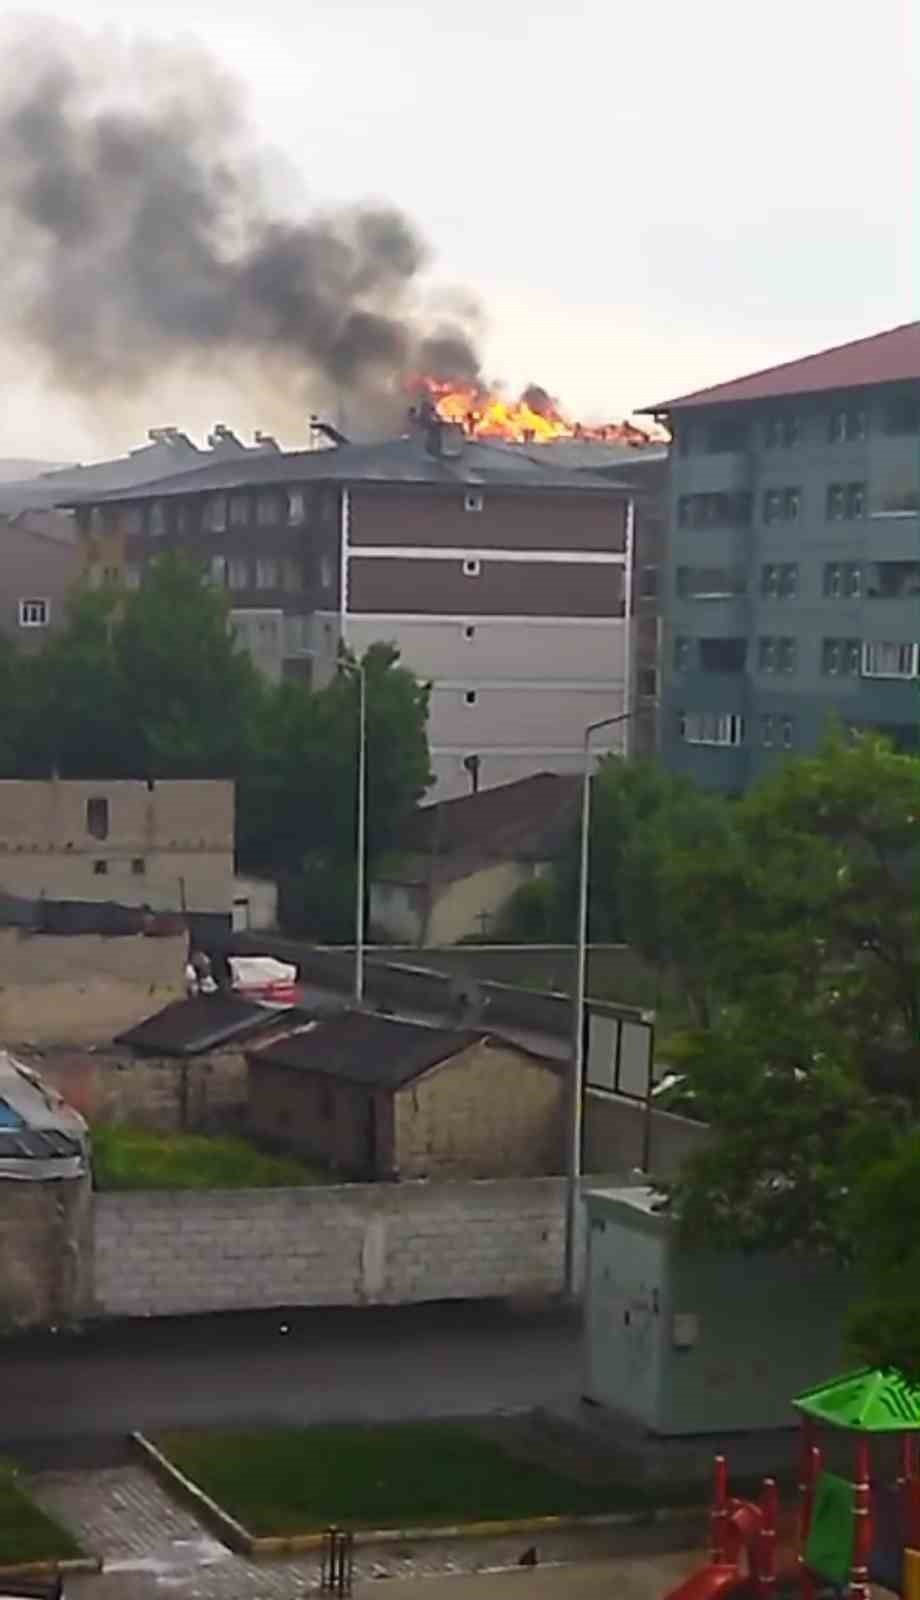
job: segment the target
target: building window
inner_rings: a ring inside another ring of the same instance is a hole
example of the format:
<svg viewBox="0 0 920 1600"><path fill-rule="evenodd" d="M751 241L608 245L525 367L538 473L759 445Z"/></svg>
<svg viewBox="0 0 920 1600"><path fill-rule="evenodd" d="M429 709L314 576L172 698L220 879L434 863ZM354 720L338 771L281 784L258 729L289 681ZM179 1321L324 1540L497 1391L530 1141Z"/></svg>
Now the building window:
<svg viewBox="0 0 920 1600"><path fill-rule="evenodd" d="M320 588L327 590L332 587L333 576L331 559L326 555L322 555L319 561L319 584Z"/></svg>
<svg viewBox="0 0 920 1600"><path fill-rule="evenodd" d="M224 532L227 527L227 497L221 493L210 497L206 503L204 521L206 530L211 532L218 533Z"/></svg>
<svg viewBox="0 0 920 1600"><path fill-rule="evenodd" d="M248 561L240 558L231 558L227 565L227 577L228 585L231 590L246 590L250 585L250 571Z"/></svg>
<svg viewBox="0 0 920 1600"><path fill-rule="evenodd" d="M462 565L463 575L469 577L478 577L481 573L481 560L477 558L468 558L464 560Z"/></svg>
<svg viewBox="0 0 920 1600"><path fill-rule="evenodd" d="M471 706L475 705L477 701L477 692L472 690L465 692L464 699L466 705Z"/></svg>
<svg viewBox="0 0 920 1600"><path fill-rule="evenodd" d="M787 637L761 637L758 642L758 669L763 674L791 674L795 672L797 664L797 645L795 639Z"/></svg>
<svg viewBox="0 0 920 1600"><path fill-rule="evenodd" d="M128 506L122 512L120 518L123 535L127 537L136 537L142 535L144 530L144 519L143 508L139 506Z"/></svg>
<svg viewBox="0 0 920 1600"><path fill-rule="evenodd" d="M305 495L302 489L289 490L287 496L287 519L289 524L301 524L305 519Z"/></svg>
<svg viewBox="0 0 920 1600"><path fill-rule="evenodd" d="M771 488L764 492L762 514L764 523L768 525L781 521L785 522L796 521L799 517L801 498L800 490L796 487Z"/></svg>
<svg viewBox="0 0 920 1600"><path fill-rule="evenodd" d="M211 558L209 566L209 580L212 585L218 587L225 587L227 578L227 560L221 556L216 556Z"/></svg>
<svg viewBox="0 0 920 1600"><path fill-rule="evenodd" d="M714 712L685 712L680 714L679 723L680 737L685 743L721 746L737 746L743 742L743 719L740 715Z"/></svg>
<svg viewBox="0 0 920 1600"><path fill-rule="evenodd" d="M886 408L884 425L886 433L890 435L911 435L920 432L920 397L914 393L905 393L891 397Z"/></svg>
<svg viewBox="0 0 920 1600"><path fill-rule="evenodd" d="M144 876L146 873L146 862L144 858L133 858L131 864L131 871L133 876Z"/></svg>
<svg viewBox="0 0 920 1600"><path fill-rule="evenodd" d="M180 501L176 504L174 513L176 534L181 537L187 535L192 529L192 506L186 502Z"/></svg>
<svg viewBox="0 0 920 1600"><path fill-rule="evenodd" d="M269 557L261 557L256 560L256 589L277 589L280 585L279 563L275 558Z"/></svg>
<svg viewBox="0 0 920 1600"><path fill-rule="evenodd" d="M792 748L794 743L794 719L787 715L767 714L760 717L760 743L765 748L780 747L787 750Z"/></svg>
<svg viewBox="0 0 920 1600"><path fill-rule="evenodd" d="M19 600L19 625L24 628L48 626L50 615L50 602L44 598L28 598Z"/></svg>
<svg viewBox="0 0 920 1600"><path fill-rule="evenodd" d="M761 594L765 599L792 599L798 595L798 565L794 563L774 563L763 566L761 570Z"/></svg>
<svg viewBox="0 0 920 1600"><path fill-rule="evenodd" d="M122 575L125 588L129 590L136 590L140 588L141 584L141 570L138 564L129 564L124 567Z"/></svg>
<svg viewBox="0 0 920 1600"><path fill-rule="evenodd" d="M109 803L106 796L95 796L89 798L86 803L85 813L86 817L86 829L90 836L100 840L107 839L109 832Z"/></svg>
<svg viewBox="0 0 920 1600"><path fill-rule="evenodd" d="M737 674L743 672L745 667L747 648L747 641L743 638L700 638L698 642L699 662L700 668L703 672Z"/></svg>
<svg viewBox="0 0 920 1600"><path fill-rule="evenodd" d="M484 498L482 494L473 492L465 494L464 503L464 510L469 513L478 513L482 512L484 504Z"/></svg>
<svg viewBox="0 0 920 1600"><path fill-rule="evenodd" d="M475 637L476 629L474 625L469 624L464 627L463 631L465 640L472 641Z"/></svg>
<svg viewBox="0 0 920 1600"><path fill-rule="evenodd" d="M920 492L914 485L901 483L884 488L879 493L877 507L870 513L873 518L914 516L920 508Z"/></svg>
<svg viewBox="0 0 920 1600"><path fill-rule="evenodd" d="M654 566L643 566L640 571L639 590L640 596L644 598L656 598L658 593L658 568Z"/></svg>
<svg viewBox="0 0 920 1600"><path fill-rule="evenodd" d="M796 415L781 416L777 415L767 419L764 425L764 446L769 449L795 447L800 441L800 420Z"/></svg>
<svg viewBox="0 0 920 1600"><path fill-rule="evenodd" d="M642 667L638 668L637 679L639 697L653 699L658 697L658 675L656 667Z"/></svg>
<svg viewBox="0 0 920 1600"><path fill-rule="evenodd" d="M833 638L826 638L822 641L821 662L822 675L835 676L855 676L860 673L861 663L861 641L857 639Z"/></svg>
<svg viewBox="0 0 920 1600"><path fill-rule="evenodd" d="M917 677L918 657L918 644L914 642L866 642L862 644L862 675L866 677L912 679Z"/></svg>
<svg viewBox="0 0 920 1600"><path fill-rule="evenodd" d="M746 447L748 434L747 425L736 418L724 418L709 425L705 434L705 453L724 453L741 451Z"/></svg>
<svg viewBox="0 0 920 1600"><path fill-rule="evenodd" d="M865 515L866 497L866 488L863 482L845 483L833 483L828 485L826 497L826 518L831 521L852 520L860 519Z"/></svg>
<svg viewBox="0 0 920 1600"><path fill-rule="evenodd" d="M726 599L745 594L746 580L743 570L735 568L710 568L678 567L676 575L676 588L679 597L700 600Z"/></svg>
<svg viewBox="0 0 920 1600"><path fill-rule="evenodd" d="M677 519L679 527L698 528L718 526L745 526L750 523L753 503L752 496L747 490L733 493L708 493L679 496L677 507Z"/></svg>
<svg viewBox="0 0 920 1600"><path fill-rule="evenodd" d="M859 563L826 563L824 569L823 590L825 597L835 599L843 598L859 599L862 589L862 569Z"/></svg>
<svg viewBox="0 0 920 1600"><path fill-rule="evenodd" d="M920 596L920 561L881 561L867 564L865 568L865 594L867 598L893 599L914 598Z"/></svg>
<svg viewBox="0 0 920 1600"><path fill-rule="evenodd" d="M166 532L166 521L165 508L162 501L156 500L149 506L148 531L151 537L163 537Z"/></svg>
<svg viewBox="0 0 920 1600"><path fill-rule="evenodd" d="M108 874L108 864L106 860L96 859L93 864L93 874L99 876L104 876Z"/></svg>
<svg viewBox="0 0 920 1600"><path fill-rule="evenodd" d="M843 408L832 411L829 421L829 439L831 443L839 443L852 442L865 439L867 431L867 416L864 410Z"/></svg>
<svg viewBox="0 0 920 1600"><path fill-rule="evenodd" d="M250 499L248 495L242 494L235 494L230 496L228 509L229 525L233 527L247 527L250 522Z"/></svg>
<svg viewBox="0 0 920 1600"><path fill-rule="evenodd" d="M266 492L258 495L256 499L256 520L259 526L272 526L281 520L281 504L279 496L275 493Z"/></svg>
<svg viewBox="0 0 920 1600"><path fill-rule="evenodd" d="M691 659L691 639L687 636L677 636L674 641L673 659L675 672L680 672L685 670L689 667Z"/></svg>

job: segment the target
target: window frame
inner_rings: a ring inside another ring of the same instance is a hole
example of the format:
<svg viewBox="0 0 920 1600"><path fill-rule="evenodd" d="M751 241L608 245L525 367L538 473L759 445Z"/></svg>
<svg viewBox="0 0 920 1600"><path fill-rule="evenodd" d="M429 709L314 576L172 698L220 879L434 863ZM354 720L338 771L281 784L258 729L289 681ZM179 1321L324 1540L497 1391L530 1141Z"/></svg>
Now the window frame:
<svg viewBox="0 0 920 1600"><path fill-rule="evenodd" d="M18 607L19 627L24 628L45 628L50 626L51 614L51 598L32 595L19 598ZM42 614L34 616L30 614L33 609Z"/></svg>

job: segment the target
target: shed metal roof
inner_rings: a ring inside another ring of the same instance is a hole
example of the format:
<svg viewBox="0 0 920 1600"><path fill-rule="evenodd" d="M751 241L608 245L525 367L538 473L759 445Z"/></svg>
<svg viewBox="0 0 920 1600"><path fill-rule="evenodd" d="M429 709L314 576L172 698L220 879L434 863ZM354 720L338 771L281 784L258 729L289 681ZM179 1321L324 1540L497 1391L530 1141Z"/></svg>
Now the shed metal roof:
<svg viewBox="0 0 920 1600"><path fill-rule="evenodd" d="M267 1026L277 1026L279 1017L287 1013L236 996L218 993L213 995L196 996L171 1003L136 1026L118 1035L114 1042L127 1045L142 1054L189 1056L201 1054L233 1039L241 1038Z"/></svg>
<svg viewBox="0 0 920 1600"><path fill-rule="evenodd" d="M446 1029L386 1016L354 1011L319 1022L280 1040L250 1057L250 1063L323 1074L367 1086L397 1089L441 1062L448 1060L484 1037L483 1031Z"/></svg>

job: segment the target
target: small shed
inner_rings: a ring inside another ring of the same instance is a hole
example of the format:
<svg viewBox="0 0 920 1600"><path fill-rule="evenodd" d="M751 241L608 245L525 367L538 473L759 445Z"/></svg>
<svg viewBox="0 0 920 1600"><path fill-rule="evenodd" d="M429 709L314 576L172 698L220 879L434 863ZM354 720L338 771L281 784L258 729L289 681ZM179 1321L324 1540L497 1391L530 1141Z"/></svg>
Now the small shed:
<svg viewBox="0 0 920 1600"><path fill-rule="evenodd" d="M263 1048L249 1051L249 1132L258 1139L358 1178L527 1176L561 1171L564 1087L557 1063L483 1030L454 1030L391 1016L351 1010L292 1032Z"/></svg>
<svg viewBox="0 0 920 1600"><path fill-rule="evenodd" d="M646 1187L594 1190L585 1196L588 1226L584 1396L664 1436L789 1428L794 1422L790 1396L817 1383L842 1362L842 1325L855 1288L853 1274L827 1260L795 1255L692 1252L680 1246L676 1225L656 1191Z"/></svg>

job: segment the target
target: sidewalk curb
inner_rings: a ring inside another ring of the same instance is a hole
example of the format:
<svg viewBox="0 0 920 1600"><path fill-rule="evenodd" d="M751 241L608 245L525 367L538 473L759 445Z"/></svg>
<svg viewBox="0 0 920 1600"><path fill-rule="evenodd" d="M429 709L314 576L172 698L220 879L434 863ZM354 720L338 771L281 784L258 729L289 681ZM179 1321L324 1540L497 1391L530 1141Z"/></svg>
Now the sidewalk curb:
<svg viewBox="0 0 920 1600"><path fill-rule="evenodd" d="M609 1527L636 1528L653 1527L704 1518L708 1511L704 1506L661 1507L586 1516L566 1515L475 1522L452 1525L353 1530L355 1546L495 1538L504 1536L531 1535ZM129 1436L157 1477L202 1517L234 1552L258 1559L319 1552L326 1537L324 1531L282 1537L253 1535L180 1471L140 1430Z"/></svg>
<svg viewBox="0 0 920 1600"><path fill-rule="evenodd" d="M96 1556L64 1558L59 1561L44 1561L14 1565L0 1565L0 1583L9 1579L40 1579L71 1574L98 1574L103 1571L103 1558Z"/></svg>

